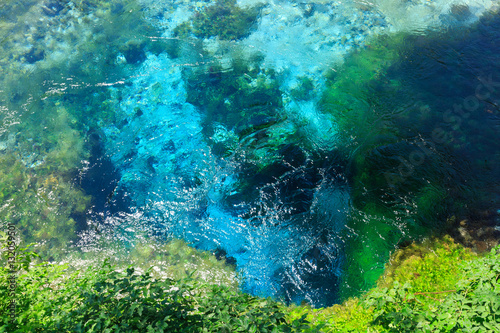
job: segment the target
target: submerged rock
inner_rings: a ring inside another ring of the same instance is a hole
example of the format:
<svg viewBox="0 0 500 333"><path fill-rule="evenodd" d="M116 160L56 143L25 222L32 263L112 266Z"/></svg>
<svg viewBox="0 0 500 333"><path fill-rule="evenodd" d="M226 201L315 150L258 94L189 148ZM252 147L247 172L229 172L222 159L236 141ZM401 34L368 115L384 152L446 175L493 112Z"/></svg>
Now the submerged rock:
<svg viewBox="0 0 500 333"><path fill-rule="evenodd" d="M28 62L30 64L34 64L34 63L44 59L45 58L45 54L44 50L39 49L35 47L32 47L29 52L28 52L24 55L26 62Z"/></svg>
<svg viewBox="0 0 500 333"><path fill-rule="evenodd" d="M61 11L65 8L64 3L63 1L58 0L54 0L52 1L48 1L44 3L43 3L41 7L44 14L51 17L59 15Z"/></svg>
<svg viewBox="0 0 500 333"><path fill-rule="evenodd" d="M500 214L492 210L485 210L465 218L458 219L455 217L449 218L450 229L450 233L454 238L456 240L464 245L473 249L478 252L483 252L488 251L500 243L500 231L498 227L498 221Z"/></svg>
<svg viewBox="0 0 500 333"><path fill-rule="evenodd" d="M185 38L191 33L200 38L207 38L216 36L223 40L236 40L244 37L248 35L252 27L256 22L260 7L245 8L245 9L238 7L235 0L218 0L216 3L205 7L201 10L196 12L193 19L180 25L175 29L175 33L178 37Z"/></svg>
<svg viewBox="0 0 500 333"><path fill-rule="evenodd" d="M123 54L128 64L136 64L141 63L146 60L145 43L140 41L130 40L132 41L127 42L124 46L120 48L120 50Z"/></svg>

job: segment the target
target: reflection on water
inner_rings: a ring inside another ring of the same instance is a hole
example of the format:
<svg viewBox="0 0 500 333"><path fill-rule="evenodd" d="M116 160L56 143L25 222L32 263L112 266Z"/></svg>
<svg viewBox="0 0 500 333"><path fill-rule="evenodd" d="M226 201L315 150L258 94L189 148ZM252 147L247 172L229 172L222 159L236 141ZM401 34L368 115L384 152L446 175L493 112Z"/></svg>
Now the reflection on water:
<svg viewBox="0 0 500 333"><path fill-rule="evenodd" d="M10 3L0 9L3 39L0 52L2 124L0 130L1 219L17 223L25 242L39 241L38 250L52 260L62 258L61 249L71 241L79 244L79 250L91 251L105 244L132 250L153 239L165 242L173 237L183 239L196 248L213 252L218 259L235 266L245 292L320 306L332 304L371 286L381 273L391 251L409 241L447 230L460 230L456 224L465 219L476 223L486 239L498 237L498 125L500 74L498 67L499 19L490 2L483 0L468 4L446 1L395 3L386 0L372 3L350 2L238 2L221 0L216 2L128 1L38 2ZM458 234L472 246L481 246L481 240L465 229Z"/></svg>

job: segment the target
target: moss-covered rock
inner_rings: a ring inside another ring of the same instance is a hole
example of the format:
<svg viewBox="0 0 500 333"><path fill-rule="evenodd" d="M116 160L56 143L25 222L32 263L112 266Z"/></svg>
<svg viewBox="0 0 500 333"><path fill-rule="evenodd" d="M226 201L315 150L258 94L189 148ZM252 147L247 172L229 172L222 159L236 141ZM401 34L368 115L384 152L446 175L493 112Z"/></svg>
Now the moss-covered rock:
<svg viewBox="0 0 500 333"><path fill-rule="evenodd" d="M75 219L77 215L84 214L90 203L90 198L74 185L71 180L58 173L57 169L46 166L46 173L42 172L38 174L34 172L33 168L29 168L24 165L12 154L4 154L0 159L0 197L2 204L0 211L0 218L4 221L8 221L16 226L20 238L24 244L34 242L38 243L36 251L42 254L49 259L60 258L62 249L66 247L68 243L76 239L76 224Z"/></svg>
<svg viewBox="0 0 500 333"><path fill-rule="evenodd" d="M185 22L177 27L174 32L179 38L187 38L191 33L197 37L202 38L207 38L216 36L222 40L234 40L242 38L249 34L253 25L256 23L260 8L259 7L243 8L237 7L236 0L218 0L213 3L196 12L193 19Z"/></svg>
<svg viewBox="0 0 500 333"><path fill-rule="evenodd" d="M302 76L297 78L297 83L292 87L290 92L292 97L297 100L307 100L313 97L314 95L314 89L315 89L313 80L310 77L306 76Z"/></svg>
<svg viewBox="0 0 500 333"><path fill-rule="evenodd" d="M282 101L278 82L272 71L261 69L258 63L235 60L229 69L224 69L221 65L215 64L206 69L196 70L188 77L188 94L187 101L199 107L204 113L203 127L206 138L213 143L224 142L228 150L221 155L235 152L234 140L230 138L229 132L238 138L240 144L245 145L247 153L251 154L259 148L269 147L269 153L273 155L272 148L276 149L279 145L276 141L284 116L282 110ZM221 137L223 131L227 133L226 138ZM254 156L256 161L260 160L258 156Z"/></svg>
<svg viewBox="0 0 500 333"><path fill-rule="evenodd" d="M479 256L470 250L454 242L452 238L447 235L439 239L430 238L419 244L413 243L409 246L394 252L385 268L384 275L378 280L378 286L382 288L392 286L396 281L402 284L407 283L411 284L414 292L436 292L453 289L454 285L460 279L461 267L456 263L472 260ZM434 298L444 298L446 294L436 294Z"/></svg>

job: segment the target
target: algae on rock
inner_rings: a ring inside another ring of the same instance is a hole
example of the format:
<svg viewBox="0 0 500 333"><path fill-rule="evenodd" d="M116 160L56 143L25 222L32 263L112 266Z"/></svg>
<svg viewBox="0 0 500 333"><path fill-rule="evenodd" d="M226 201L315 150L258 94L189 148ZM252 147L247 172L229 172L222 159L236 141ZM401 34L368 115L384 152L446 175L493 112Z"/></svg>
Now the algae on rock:
<svg viewBox="0 0 500 333"><path fill-rule="evenodd" d="M188 21L178 26L174 31L177 36L181 38L189 37L189 33L193 33L196 37L203 38L218 37L222 40L236 40L244 37L249 34L252 27L256 22L260 9L259 7L243 8L237 7L236 0L218 0L213 3L203 8L203 10L196 12L192 21Z"/></svg>

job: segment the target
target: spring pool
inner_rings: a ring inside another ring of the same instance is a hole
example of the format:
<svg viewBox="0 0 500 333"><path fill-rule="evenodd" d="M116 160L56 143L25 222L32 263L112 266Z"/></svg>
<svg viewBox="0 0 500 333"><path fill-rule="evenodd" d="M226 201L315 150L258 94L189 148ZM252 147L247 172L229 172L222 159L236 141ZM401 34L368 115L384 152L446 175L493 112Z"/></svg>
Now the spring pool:
<svg viewBox="0 0 500 333"><path fill-rule="evenodd" d="M236 269L244 291L297 303L305 301L316 307L335 304L372 286L381 274L392 250L424 237L449 232L468 245L479 248L499 237L500 19L495 1L328 1L153 1L147 0L71 1L50 0L13 2L0 6L0 81L0 179L1 221L18 225L22 242L38 242L38 250L50 259L60 260L59 250L71 244L84 252L97 247L102 237L127 250L151 239L163 242L179 237L197 249L209 251Z"/></svg>

